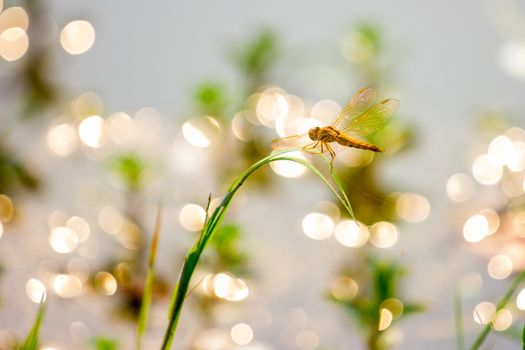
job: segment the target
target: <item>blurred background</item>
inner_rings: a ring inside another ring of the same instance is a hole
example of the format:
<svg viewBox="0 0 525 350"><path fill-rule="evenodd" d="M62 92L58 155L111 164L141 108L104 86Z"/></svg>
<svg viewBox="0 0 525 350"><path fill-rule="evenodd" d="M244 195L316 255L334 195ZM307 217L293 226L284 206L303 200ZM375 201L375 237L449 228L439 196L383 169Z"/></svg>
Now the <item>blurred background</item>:
<svg viewBox="0 0 525 350"><path fill-rule="evenodd" d="M494 349L518 348L525 315L525 285L519 287L505 308L496 311L496 303L525 264L525 130L525 7L513 0L424 3L414 0L367 2L202 1L141 3L119 0L102 2L34 0L0 2L0 349L15 349L30 329L43 292L48 305L40 336L40 349L134 349L138 311L144 290L148 252L159 206L162 215L150 323L143 340L145 350L159 348L167 324L169 301L186 252L197 238L204 221L208 196L215 207L234 178L250 165L270 153L270 140L306 131L310 126L329 124L355 92L366 85L376 88L379 98L399 98L401 107L386 127L368 140L386 149L384 155L351 149L337 154L335 165L360 224L353 222L321 182L296 163L277 162L255 174L240 191L198 267L175 339L175 349L217 350L222 349L462 349L473 341L487 323L493 329L486 343Z"/></svg>

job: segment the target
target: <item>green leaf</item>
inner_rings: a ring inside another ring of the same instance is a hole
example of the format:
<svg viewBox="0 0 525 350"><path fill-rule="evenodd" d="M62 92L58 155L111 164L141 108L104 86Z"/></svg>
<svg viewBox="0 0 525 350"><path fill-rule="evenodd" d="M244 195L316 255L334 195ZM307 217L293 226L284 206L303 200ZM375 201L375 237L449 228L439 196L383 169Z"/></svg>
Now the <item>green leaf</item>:
<svg viewBox="0 0 525 350"><path fill-rule="evenodd" d="M45 294L43 294L40 302L38 311L36 316L32 327L26 339L21 347L21 350L36 350L38 346L39 338L39 334L42 322L44 317L45 311L45 304L44 300Z"/></svg>

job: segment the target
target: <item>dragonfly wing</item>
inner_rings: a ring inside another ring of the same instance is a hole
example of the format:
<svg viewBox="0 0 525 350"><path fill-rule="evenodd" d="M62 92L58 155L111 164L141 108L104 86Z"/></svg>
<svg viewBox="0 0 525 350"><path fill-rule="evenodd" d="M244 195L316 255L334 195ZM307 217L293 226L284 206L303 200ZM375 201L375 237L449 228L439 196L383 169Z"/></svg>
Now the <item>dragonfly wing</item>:
<svg viewBox="0 0 525 350"><path fill-rule="evenodd" d="M308 134L300 134L286 137L273 140L271 144L272 150L279 150L291 148L296 148L300 149L306 146L312 145L315 143L309 138Z"/></svg>
<svg viewBox="0 0 525 350"><path fill-rule="evenodd" d="M356 93L351 99L341 112L334 120L331 126L339 130L343 130L357 118L362 115L369 110L372 106L375 99L375 90L371 88L363 88Z"/></svg>
<svg viewBox="0 0 525 350"><path fill-rule="evenodd" d="M370 109L365 113L360 115L355 118L343 128L338 130L348 135L357 134L363 136L367 136L384 127L386 123L396 112L399 106L399 101L395 99L385 99Z"/></svg>

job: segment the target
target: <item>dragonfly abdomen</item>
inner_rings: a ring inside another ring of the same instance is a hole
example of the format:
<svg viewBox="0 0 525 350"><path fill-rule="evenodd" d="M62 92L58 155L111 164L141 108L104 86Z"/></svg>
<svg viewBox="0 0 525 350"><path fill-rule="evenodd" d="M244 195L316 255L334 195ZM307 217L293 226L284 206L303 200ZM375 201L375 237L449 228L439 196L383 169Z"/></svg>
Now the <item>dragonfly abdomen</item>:
<svg viewBox="0 0 525 350"><path fill-rule="evenodd" d="M375 152L384 152L384 149L378 146L356 139L355 139L339 134L336 140L336 142L343 146L352 147L360 149L369 150Z"/></svg>

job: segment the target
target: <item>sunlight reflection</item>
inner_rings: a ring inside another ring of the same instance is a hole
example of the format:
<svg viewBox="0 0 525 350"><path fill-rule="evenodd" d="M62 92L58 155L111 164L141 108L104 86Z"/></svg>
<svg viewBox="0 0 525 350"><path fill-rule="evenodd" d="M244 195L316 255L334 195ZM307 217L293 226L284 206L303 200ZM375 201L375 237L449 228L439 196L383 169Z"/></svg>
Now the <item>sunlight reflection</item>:
<svg viewBox="0 0 525 350"><path fill-rule="evenodd" d="M91 48L94 43L95 39L95 31L92 25L88 21L82 20L77 20L69 23L62 29L60 36L60 42L65 51L73 55L81 54L87 51Z"/></svg>
<svg viewBox="0 0 525 350"><path fill-rule="evenodd" d="M332 219L327 215L315 212L313 212L308 214L303 218L302 223L303 232L310 238L316 240L322 240L326 239L331 236L334 229L334 223Z"/></svg>

